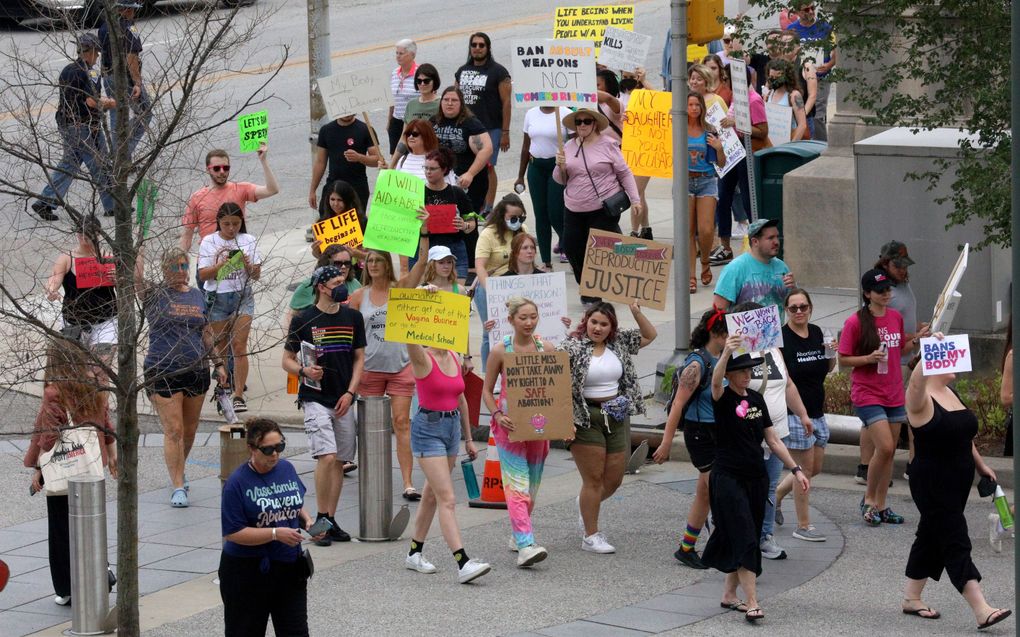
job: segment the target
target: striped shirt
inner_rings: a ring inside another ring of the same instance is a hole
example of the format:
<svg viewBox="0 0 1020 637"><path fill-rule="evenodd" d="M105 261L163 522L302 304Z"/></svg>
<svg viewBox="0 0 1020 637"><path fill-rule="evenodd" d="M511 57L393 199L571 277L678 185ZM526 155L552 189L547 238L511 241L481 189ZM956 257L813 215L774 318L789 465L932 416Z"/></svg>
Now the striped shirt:
<svg viewBox="0 0 1020 637"><path fill-rule="evenodd" d="M417 63L413 63L410 72L406 75L401 75L401 69L398 65L391 74L390 84L394 107L393 116L395 119L404 120L405 112L408 103L419 96L419 92L415 86L414 81L414 76L419 66Z"/></svg>

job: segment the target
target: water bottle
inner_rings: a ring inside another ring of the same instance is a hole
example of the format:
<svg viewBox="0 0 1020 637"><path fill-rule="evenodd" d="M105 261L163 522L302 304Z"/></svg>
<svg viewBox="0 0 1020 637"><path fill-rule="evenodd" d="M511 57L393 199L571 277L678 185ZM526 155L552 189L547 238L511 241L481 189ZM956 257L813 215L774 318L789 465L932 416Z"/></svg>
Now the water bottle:
<svg viewBox="0 0 1020 637"><path fill-rule="evenodd" d="M233 424L239 422L232 404L231 392L225 387L218 385L215 391L215 396L227 424Z"/></svg>
<svg viewBox="0 0 1020 637"><path fill-rule="evenodd" d="M876 372L879 374L889 374L888 359L886 358L877 362L877 367ZM887 354L888 350L888 347L886 343L882 343L879 345L879 349L883 354Z"/></svg>
<svg viewBox="0 0 1020 637"><path fill-rule="evenodd" d="M461 465L468 497L471 501L477 499L481 496L479 485L473 467L472 459L468 458L461 461Z"/></svg>
<svg viewBox="0 0 1020 637"><path fill-rule="evenodd" d="M835 335L829 330L823 330L823 351L825 359L835 359L838 353L831 347L836 341Z"/></svg>
<svg viewBox="0 0 1020 637"><path fill-rule="evenodd" d="M1010 510L1009 504L1003 489L997 484L993 498L993 502L999 515L999 521L1003 528L1007 530L1012 529L1014 525L1014 521L1013 516Z"/></svg>

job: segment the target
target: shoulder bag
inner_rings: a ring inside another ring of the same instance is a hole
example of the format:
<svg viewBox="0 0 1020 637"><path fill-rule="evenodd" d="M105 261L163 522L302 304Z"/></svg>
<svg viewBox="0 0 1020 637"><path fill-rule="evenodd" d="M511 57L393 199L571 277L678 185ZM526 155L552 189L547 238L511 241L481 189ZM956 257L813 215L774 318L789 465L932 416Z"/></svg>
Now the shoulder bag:
<svg viewBox="0 0 1020 637"><path fill-rule="evenodd" d="M601 201L602 207L602 211L613 219L619 219L622 214L631 207L631 202L624 188L604 200L598 191L593 178L587 165L586 158L582 143L580 146L580 152L585 169L596 195Z"/></svg>
<svg viewBox="0 0 1020 637"><path fill-rule="evenodd" d="M68 495L68 479L83 476L105 477L101 445L97 428L90 425L74 426L72 423L70 428L61 431L59 437L50 450L40 455L39 462L44 482L45 495Z"/></svg>

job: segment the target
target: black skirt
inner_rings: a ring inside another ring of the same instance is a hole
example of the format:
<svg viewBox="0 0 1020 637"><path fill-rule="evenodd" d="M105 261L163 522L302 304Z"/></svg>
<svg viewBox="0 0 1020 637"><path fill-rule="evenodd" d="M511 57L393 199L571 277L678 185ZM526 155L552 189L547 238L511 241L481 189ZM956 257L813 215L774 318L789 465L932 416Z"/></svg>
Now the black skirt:
<svg viewBox="0 0 1020 637"><path fill-rule="evenodd" d="M711 512L715 527L708 541L702 557L703 563L724 573L732 573L742 567L760 576L762 559L759 540L764 518L769 482L767 475L750 478L736 476L721 469L712 469L709 480L709 492Z"/></svg>

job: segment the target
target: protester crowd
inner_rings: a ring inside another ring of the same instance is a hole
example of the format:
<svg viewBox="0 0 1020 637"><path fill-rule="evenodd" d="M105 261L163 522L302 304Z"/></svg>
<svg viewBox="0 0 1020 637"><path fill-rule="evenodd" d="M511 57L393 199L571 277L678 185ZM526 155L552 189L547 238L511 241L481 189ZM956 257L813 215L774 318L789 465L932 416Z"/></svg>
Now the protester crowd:
<svg viewBox="0 0 1020 637"><path fill-rule="evenodd" d="M511 547L523 569L547 559L532 518L549 441L513 442L504 371L508 354L562 350L569 356L573 425L567 440L583 484L576 499L581 550L601 555L617 551L599 520L601 506L620 486L630 449L629 418L645 410L634 357L658 335L637 302L628 305L637 329L622 329L614 305L583 295L584 314L558 347L538 333L539 305L517 296L498 308L488 304L489 278L551 272L555 253L580 283L589 229L621 233L620 212L630 210L631 236L652 239L643 193L649 179L634 176L620 151L628 96L646 85L645 74L598 70L598 103L591 108L532 108L524 117L515 193L499 194L495 170L499 156L517 142L510 128L510 74L494 58L488 34L469 36L467 59L444 88L439 68L417 61L417 43L407 39L396 42L386 156L369 124L347 113L320 128L308 188L308 203L321 221L354 209L363 229L372 213L368 167L389 168L420 176L426 183L417 253L403 263L391 253L362 246L311 246L317 261L289 302L282 368L298 380L297 398L315 467L315 514L304 510L305 486L282 454L287 442L278 425L261 417L247 420L249 458L224 485L221 581L228 635L262 634L270 614L277 630L307 631L305 587L311 560L299 547L303 537L324 546L352 539L335 520L345 475L357 458L356 397L389 396L404 499L419 502L405 566L424 575L439 571L424 555L425 538L436 515L462 584L489 573L491 564L468 557L458 528L451 472L461 451L475 458L463 380L475 367L472 355L385 339L391 291L412 288L470 296L484 327L479 370L508 506ZM750 218L749 185L744 161L719 178L726 161L719 134L735 122L730 61L747 61L753 148L788 140L769 140L765 103L792 106L792 139L825 139L827 77L837 60L830 28L815 18L815 4L797 0L797 22L768 36L765 53L748 56L730 30L709 56L689 66L687 114L690 228L690 293L713 285L713 304L691 334L693 351L677 372L663 439L651 458L663 463L679 430L700 477L675 556L683 565L727 572L721 603L753 622L764 618L754 587L763 560L787 557L773 536L774 526L785 522L780 503L792 493L798 541L825 542L809 515L810 478L821 472L829 433L824 413L824 379L837 363L852 370L852 399L862 426L862 521L872 526L905 522L886 502L895 446L904 422L918 442L909 484L922 519L907 566L903 612L929 619L939 615L920 599L925 580L946 570L984 627L1010 615L984 602L962 511L974 470L995 478L973 446L973 415L946 386L947 375L923 378L914 372L905 391L901 366L930 329L919 322L908 282L906 246L893 240L862 279L863 307L848 319L838 340L811 323L812 301L780 258L776 221ZM248 340L265 253L246 226L246 205L279 193L264 144L257 150L265 184L230 181L231 157L217 148L204 157L209 183L191 195L182 217L179 245L159 256L159 282L139 280L150 337L144 364L146 390L165 427L170 506L187 508L189 486L184 470L213 370L231 414L247 412ZM45 290L55 300L63 296L64 335L112 361L116 346L115 293L109 285L78 286L86 261L103 266L95 216L79 223L76 247L58 257ZM98 120L112 105L88 74L104 47L104 31L78 40L79 58L62 73L59 116L69 173L86 163L100 186L105 183ZM79 365L55 340L50 350L46 399L26 465L33 466L66 419L87 419L102 431L108 427L105 400L71 401L68 366ZM740 338L727 332L726 315L774 305L785 319L783 348L737 355ZM150 118L138 62L126 91L136 106L127 144L134 150ZM43 220L52 220L70 182L56 178L32 208ZM432 206L454 207L453 231L432 234L427 223ZM748 239L748 249L735 259L731 244L734 217ZM69 595L62 564L53 566L58 603ZM512 332L489 344L496 316L507 318ZM263 592L267 582L282 583L288 594L271 600ZM705 119L713 104L727 112L718 129ZM135 2L118 2L128 30ZM710 519L713 529L700 556L695 548ZM420 491L411 478L415 460L426 478ZM56 500L51 508L51 527L67 513ZM195 287L190 274L196 230L198 234ZM530 189L534 216L518 195ZM103 460L115 470L116 452L104 451ZM135 35L129 53L142 52ZM559 140L557 119L569 136Z"/></svg>

